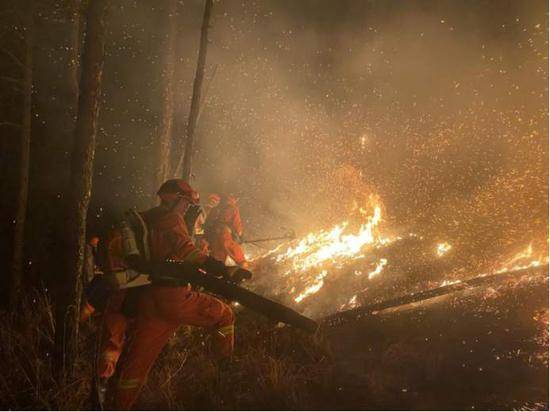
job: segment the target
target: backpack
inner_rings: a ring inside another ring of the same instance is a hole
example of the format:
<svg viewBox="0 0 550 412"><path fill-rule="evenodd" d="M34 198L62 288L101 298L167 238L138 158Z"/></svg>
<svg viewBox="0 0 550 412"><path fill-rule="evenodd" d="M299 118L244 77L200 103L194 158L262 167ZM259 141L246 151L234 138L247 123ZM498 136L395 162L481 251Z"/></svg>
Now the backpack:
<svg viewBox="0 0 550 412"><path fill-rule="evenodd" d="M137 287L146 285L151 283L147 274L140 273L128 267L125 261L125 257L138 254L148 260L150 259L149 236L147 226L141 215L132 208L124 213L124 218L112 229L107 234L102 244L102 256L101 263L104 275L112 288L117 290Z"/></svg>

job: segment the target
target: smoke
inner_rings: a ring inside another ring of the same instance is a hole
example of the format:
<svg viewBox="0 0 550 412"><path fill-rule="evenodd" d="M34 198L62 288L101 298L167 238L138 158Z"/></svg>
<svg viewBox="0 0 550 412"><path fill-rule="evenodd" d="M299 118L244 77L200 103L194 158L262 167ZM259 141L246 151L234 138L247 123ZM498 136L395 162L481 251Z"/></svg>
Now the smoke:
<svg viewBox="0 0 550 412"><path fill-rule="evenodd" d="M541 1L525 3L493 1L480 2L374 1L260 1L249 2L223 1L215 2L207 61L206 94L197 133L193 170L196 184L203 196L210 192L233 192L239 196L247 233L252 237L276 234L290 227L302 233L344 220L354 202L366 202L370 193L380 194L387 225L397 230L411 230L448 241L472 259L480 259L523 242L547 240L548 178L547 77L547 5ZM94 209L150 204L153 192L152 151L160 110L161 65L160 44L165 32L162 7L133 3L114 7L109 22L111 41L105 72L106 87L97 164ZM199 0L180 3L178 49L176 135L174 153L181 147L189 108L203 4Z"/></svg>

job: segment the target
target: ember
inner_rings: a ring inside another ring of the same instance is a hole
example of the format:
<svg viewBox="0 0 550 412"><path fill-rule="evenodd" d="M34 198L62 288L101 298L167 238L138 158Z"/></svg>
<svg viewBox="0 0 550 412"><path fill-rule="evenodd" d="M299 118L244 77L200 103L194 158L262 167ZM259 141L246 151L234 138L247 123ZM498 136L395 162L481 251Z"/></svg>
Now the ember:
<svg viewBox="0 0 550 412"><path fill-rule="evenodd" d="M315 295L321 292L328 282L331 286L335 282L344 282L353 274L356 281L349 284L363 283L363 274L367 282L380 275L389 262L386 257L376 258L373 253L403 238L396 236L385 236L381 234L382 209L377 196L369 196L370 203L365 207L354 206L352 215L353 219L347 220L329 229L309 233L302 238L282 245L255 260L255 266L259 268L267 264L283 270L277 271L285 287L273 286L276 294L289 294L292 298L292 303L308 306ZM351 293L336 297L338 301L342 300L335 309L359 304L359 297ZM357 270L349 270L353 262L358 262ZM261 280L253 283L258 287L258 283L269 286Z"/></svg>
<svg viewBox="0 0 550 412"><path fill-rule="evenodd" d="M383 236L381 206L377 202L368 208L354 207L363 223L358 224L348 220L329 229L310 233L301 238L281 245L255 260L254 264L258 272L258 278L252 282L251 287L281 300L310 316L319 317L330 315L340 311L355 308L370 302L394 298L400 294L415 293L435 287L443 287L460 283L467 272L464 267L450 265L438 266L440 259L447 256L452 247L448 242L438 242L430 270L433 276L444 277L438 282L431 282L429 277L418 277L409 272L409 261L419 260L418 252L430 256L421 250L427 246L423 236L412 233L401 236ZM492 265L496 269L473 276L481 277L539 267L548 263L548 258L534 253L531 243L524 249L499 263ZM461 278L450 277L450 273L462 273ZM264 268L268 268L269 272L262 275ZM380 199L374 195L369 199ZM387 270L385 277L380 275Z"/></svg>
<svg viewBox="0 0 550 412"><path fill-rule="evenodd" d="M9 410L59 409L64 410L502 410L548 408L548 208L549 204L548 9L547 1L325 0L308 1L128 0L3 0L0 8L1 158L4 171L1 178L0 285L0 405Z"/></svg>
<svg viewBox="0 0 550 412"><path fill-rule="evenodd" d="M442 256L446 254L451 248L451 245L446 242L444 242L439 244L438 243L436 251L437 255L441 257Z"/></svg>

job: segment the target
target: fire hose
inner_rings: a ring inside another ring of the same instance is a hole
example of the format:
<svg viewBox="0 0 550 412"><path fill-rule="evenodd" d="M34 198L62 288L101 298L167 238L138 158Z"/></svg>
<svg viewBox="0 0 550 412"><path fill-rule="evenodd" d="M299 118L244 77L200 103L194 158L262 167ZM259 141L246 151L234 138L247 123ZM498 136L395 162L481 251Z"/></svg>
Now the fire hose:
<svg viewBox="0 0 550 412"><path fill-rule="evenodd" d="M310 333L316 332L319 326L316 322L281 304L256 294L240 286L236 282L210 273L189 262L153 262L147 261L138 255L128 255L125 260L130 268L142 274L147 274L153 284L158 280L173 280L182 284L187 283L203 287L208 291L225 298L239 303L261 314L274 321L285 323ZM92 391L91 395L92 409L103 410L103 406L106 387L106 383L100 380L98 375L94 373L92 381ZM102 340L98 337L98 344ZM96 349L96 356L100 352Z"/></svg>
<svg viewBox="0 0 550 412"><path fill-rule="evenodd" d="M311 333L315 332L318 328L318 323L283 305L252 292L230 280L214 276L188 262L148 262L141 259L127 259L130 266L141 273L148 273L154 284L156 278L171 278L197 286L203 287L208 291L241 304L246 307L265 316L273 321L285 323Z"/></svg>

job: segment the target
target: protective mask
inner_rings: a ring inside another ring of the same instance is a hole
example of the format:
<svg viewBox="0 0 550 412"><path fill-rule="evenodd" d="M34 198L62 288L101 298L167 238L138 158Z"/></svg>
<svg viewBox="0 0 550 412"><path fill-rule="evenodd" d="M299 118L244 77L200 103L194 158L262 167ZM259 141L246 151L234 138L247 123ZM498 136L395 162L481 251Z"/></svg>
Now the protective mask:
<svg viewBox="0 0 550 412"><path fill-rule="evenodd" d="M184 219L189 235L193 235L194 233L196 222L198 218L202 212L202 207L197 204L189 204L184 214Z"/></svg>

